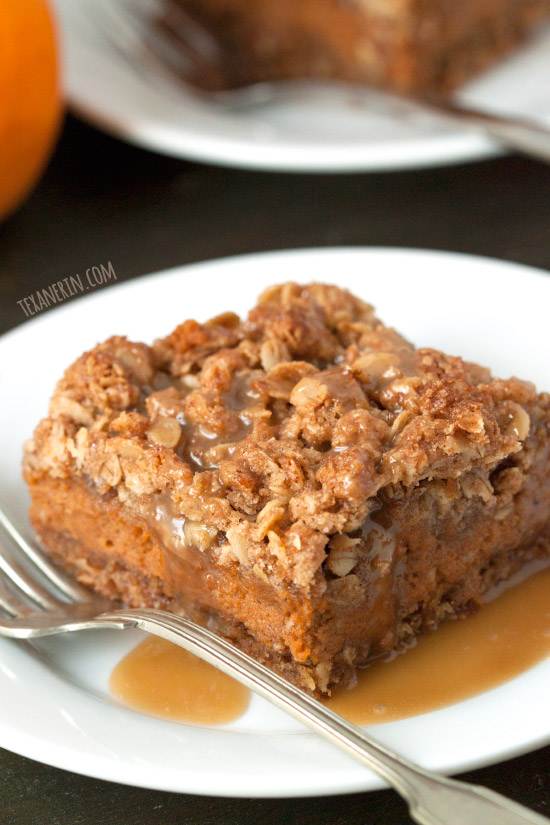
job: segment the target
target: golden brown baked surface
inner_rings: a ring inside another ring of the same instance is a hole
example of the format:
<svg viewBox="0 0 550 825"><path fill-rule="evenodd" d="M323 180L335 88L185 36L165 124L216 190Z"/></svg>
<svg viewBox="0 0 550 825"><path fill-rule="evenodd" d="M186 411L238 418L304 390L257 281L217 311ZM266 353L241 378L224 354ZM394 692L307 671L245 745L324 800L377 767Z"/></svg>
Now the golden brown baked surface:
<svg viewBox="0 0 550 825"><path fill-rule="evenodd" d="M415 633L480 602L484 590L509 575L535 555L548 554L550 514L550 398L519 379L494 380L486 369L430 349L417 349L377 319L371 306L335 286L285 284L266 291L245 321L230 312L203 324L188 320L151 347L114 337L80 357L65 373L52 398L49 412L25 447L24 470L33 500L30 516L40 538L53 556L94 588L133 604L159 604L186 610L211 623L309 690L326 691L334 682L351 680L357 664L407 643Z"/></svg>
<svg viewBox="0 0 550 825"><path fill-rule="evenodd" d="M181 7L214 34L223 50L228 84L233 85L289 77L330 77L383 86L402 91L434 91L454 88L486 67L520 43L541 21L550 17L550 0L276 0L176 0ZM173 5L172 1L167 6L167 17Z"/></svg>

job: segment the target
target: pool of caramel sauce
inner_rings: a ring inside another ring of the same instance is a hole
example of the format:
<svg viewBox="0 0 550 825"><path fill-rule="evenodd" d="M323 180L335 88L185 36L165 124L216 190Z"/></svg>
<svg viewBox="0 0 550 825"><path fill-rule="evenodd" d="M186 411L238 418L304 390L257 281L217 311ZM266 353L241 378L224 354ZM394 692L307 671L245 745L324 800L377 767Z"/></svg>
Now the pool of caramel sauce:
<svg viewBox="0 0 550 825"><path fill-rule="evenodd" d="M414 648L390 661L375 663L360 672L357 685L352 690L341 690L325 701L328 706L356 724L369 725L397 720L445 707L488 690L513 678L550 655L550 568L532 574L503 592L466 619L446 622L435 632L420 638ZM142 642L115 667L110 677L110 690L117 699L132 707L153 715L201 725L221 725L237 719L245 712L249 702L249 691L224 674L178 647L156 637L149 637Z"/></svg>
<svg viewBox="0 0 550 825"><path fill-rule="evenodd" d="M112 695L129 706L155 716L202 725L222 725L240 717L248 708L250 697L249 690L222 672L174 644L154 636L150 636L140 643L117 664L111 673L109 687Z"/></svg>

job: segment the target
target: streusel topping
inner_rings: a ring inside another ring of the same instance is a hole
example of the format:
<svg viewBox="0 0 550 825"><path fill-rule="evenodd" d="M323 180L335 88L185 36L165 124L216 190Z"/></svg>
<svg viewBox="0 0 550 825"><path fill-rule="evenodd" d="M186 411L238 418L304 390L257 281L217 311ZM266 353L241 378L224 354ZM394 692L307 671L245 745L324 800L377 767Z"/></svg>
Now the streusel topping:
<svg viewBox="0 0 550 825"><path fill-rule="evenodd" d="M328 570L350 570L356 532L380 505L380 497L422 484L455 479L467 472L470 493L490 502L492 491L484 476L520 449L534 424L523 407L537 400L534 386L516 379L494 380L485 369L431 349L417 349L377 319L371 306L336 286L284 284L266 291L245 321L230 312L202 324L189 320L151 347L114 336L78 359L59 382L48 413L26 446L25 466L28 477L80 475L91 481L101 493L112 492L132 510L151 513L152 502L168 504L171 512L201 526L204 549L217 555L220 564L243 564L275 582L285 580L306 588L328 555Z"/></svg>

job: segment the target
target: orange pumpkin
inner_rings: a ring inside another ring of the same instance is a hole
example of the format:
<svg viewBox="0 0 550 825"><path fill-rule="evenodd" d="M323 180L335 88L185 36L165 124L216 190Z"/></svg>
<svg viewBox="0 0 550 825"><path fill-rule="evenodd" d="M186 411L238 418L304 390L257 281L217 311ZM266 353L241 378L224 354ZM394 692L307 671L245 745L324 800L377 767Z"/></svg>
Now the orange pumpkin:
<svg viewBox="0 0 550 825"><path fill-rule="evenodd" d="M49 157L59 130L62 110L56 33L48 0L0 0L0 220L20 204L34 185Z"/></svg>

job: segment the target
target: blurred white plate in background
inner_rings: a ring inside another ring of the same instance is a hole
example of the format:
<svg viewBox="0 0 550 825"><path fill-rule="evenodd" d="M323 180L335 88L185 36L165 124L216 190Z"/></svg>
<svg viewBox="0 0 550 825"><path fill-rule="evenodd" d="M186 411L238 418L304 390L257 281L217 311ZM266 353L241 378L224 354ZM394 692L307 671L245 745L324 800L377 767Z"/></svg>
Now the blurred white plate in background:
<svg viewBox="0 0 550 825"><path fill-rule="evenodd" d="M491 157L499 151L493 142L479 133L463 131L428 114L414 113L401 120L370 110L359 92L343 91L321 105L314 97L311 102L265 106L255 111L228 111L213 103L202 100L191 92L148 70L137 71L126 58L103 40L90 20L99 13L90 11L95 0L54 0L62 33L64 56L65 87L71 107L87 121L126 141L165 154L192 160L255 169L304 172L381 171L434 166ZM494 111L550 118L550 31L543 31L521 50L463 89L464 101Z"/></svg>

